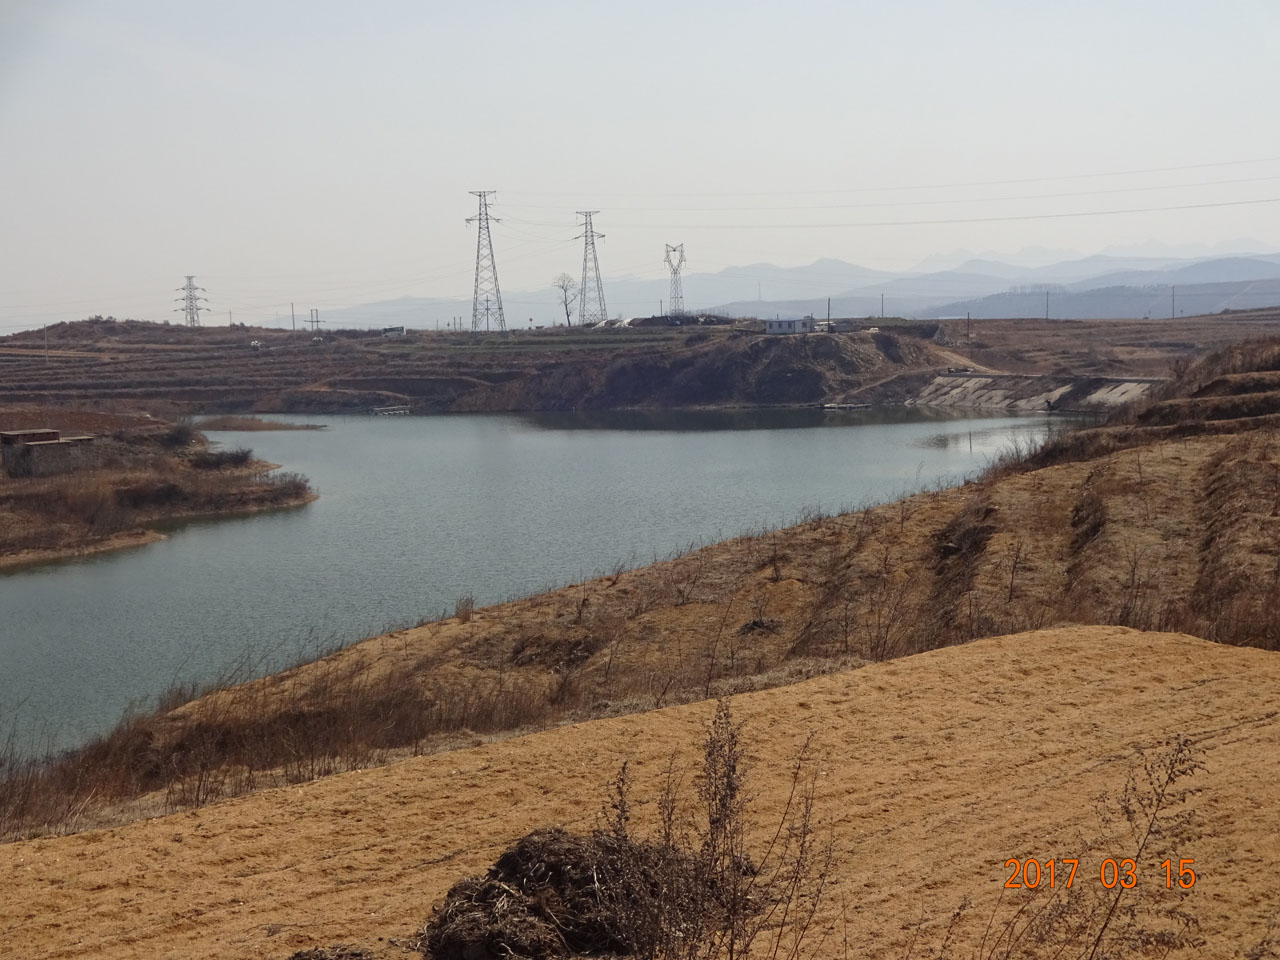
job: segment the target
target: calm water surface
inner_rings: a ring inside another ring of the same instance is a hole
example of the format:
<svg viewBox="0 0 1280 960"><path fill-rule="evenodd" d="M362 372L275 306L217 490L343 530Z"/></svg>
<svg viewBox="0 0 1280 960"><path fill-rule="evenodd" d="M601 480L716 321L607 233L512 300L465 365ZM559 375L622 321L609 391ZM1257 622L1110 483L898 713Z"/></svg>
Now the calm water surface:
<svg viewBox="0 0 1280 960"><path fill-rule="evenodd" d="M409 418L325 417L326 431L209 434L226 446L251 445L259 456L309 476L322 497L306 508L179 526L166 541L137 549L0 574L0 734L17 720L22 736L68 746L109 726L130 702L144 703L176 680L211 680L244 663L263 671L320 646L347 642L451 609L456 598L469 592L482 605L589 577L621 562L636 566L690 545L795 521L805 508L849 509L964 476L1016 441L1025 441L1046 430L1046 418L957 417L910 408L840 412L805 410L689 414L619 413Z"/></svg>

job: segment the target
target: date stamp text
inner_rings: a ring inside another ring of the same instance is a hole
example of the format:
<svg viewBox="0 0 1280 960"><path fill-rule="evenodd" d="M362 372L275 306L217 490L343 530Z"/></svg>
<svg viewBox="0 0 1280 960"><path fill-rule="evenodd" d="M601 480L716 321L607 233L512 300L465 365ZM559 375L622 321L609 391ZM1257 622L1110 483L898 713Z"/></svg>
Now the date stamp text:
<svg viewBox="0 0 1280 960"><path fill-rule="evenodd" d="M1087 863L1081 872L1080 858L1009 858L1005 863L1006 870L1011 871L1003 886L1010 889L1035 889L1045 886L1052 889L1070 889L1074 883L1095 879L1106 889L1131 889L1139 883L1141 870L1133 859L1106 858L1096 865ZM1192 889L1197 879L1193 859L1165 859L1154 875L1146 879L1163 882L1166 889Z"/></svg>

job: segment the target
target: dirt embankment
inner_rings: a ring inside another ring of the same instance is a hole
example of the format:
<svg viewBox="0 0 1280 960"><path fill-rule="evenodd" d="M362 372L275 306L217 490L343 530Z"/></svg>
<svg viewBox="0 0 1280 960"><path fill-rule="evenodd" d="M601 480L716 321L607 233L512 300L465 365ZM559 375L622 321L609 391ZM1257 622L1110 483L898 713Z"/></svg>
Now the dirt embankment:
<svg viewBox="0 0 1280 960"><path fill-rule="evenodd" d="M1165 377L1171 369L1202 353L1216 350L1244 340L1280 336L1280 307L1266 310L1232 312L1206 316L1152 319L1078 321L1037 318L1013 320L942 320L938 336L966 359L954 366L971 366L978 371L991 370L1034 375L1066 375L1078 377Z"/></svg>
<svg viewBox="0 0 1280 960"><path fill-rule="evenodd" d="M7 355L0 402L48 404L90 399L132 405L163 404L185 412L362 412L376 406L407 403L415 412L484 412L736 405L809 404L846 401L857 392L904 374L946 367L927 340L907 335L871 334L772 336L720 328L520 332L506 338L422 333L392 341L350 330L314 344L309 336L273 331L247 331L239 343L225 329L176 333L155 324L82 323L53 328L50 336L80 349L65 351L49 363L21 351ZM246 345L251 335L263 346L254 350Z"/></svg>
<svg viewBox="0 0 1280 960"><path fill-rule="evenodd" d="M384 405L408 404L417 412L607 409L616 407L845 402L900 402L912 398L946 368L971 367L978 373L1012 373L1072 377L1160 377L1198 351L1280 331L1280 310L1157 321L946 321L939 324L888 326L882 332L776 337L725 327L515 331L508 337L418 331L386 341L373 331L330 331L317 344L311 333L236 327L192 328L100 318L51 326L46 357L42 331L0 337L0 402L44 405L91 402L147 408L156 413L357 412Z"/></svg>
<svg viewBox="0 0 1280 960"><path fill-rule="evenodd" d="M303 476L273 471L270 465L254 460L249 450L210 450L204 436L184 423L168 423L147 417L105 414L64 409L0 408L0 430L51 428L95 436L93 442L73 470L46 476L9 476L0 469L0 568L94 553L144 544L162 537L153 527L160 522L187 517L243 513L304 504L315 497Z"/></svg>
<svg viewBox="0 0 1280 960"><path fill-rule="evenodd" d="M1160 380L1155 379L1057 376L1051 375L1036 376L1004 374L948 373L935 378L909 401L919 405L1035 412L1052 411L1074 412L1103 410L1140 401Z"/></svg>
<svg viewBox="0 0 1280 960"><path fill-rule="evenodd" d="M956 909L967 899L947 956L978 956L983 936L1015 915L1020 893L1004 889L1008 858L1079 859L1074 896L1103 894L1101 864L1134 852L1127 825L1100 820L1094 800L1104 791L1117 798L1141 757L1154 758L1173 738L1188 737L1203 768L1189 781L1198 791L1177 813L1192 816L1158 854L1153 846L1137 865L1140 887L1118 903L1123 911L1143 893L1150 911L1175 907L1196 920L1203 947L1173 957L1252 957L1275 919L1280 842L1273 825L1280 771L1280 720L1271 704L1280 693L1280 660L1263 651L1225 647L1186 637L1103 627L1069 628L996 638L733 699L734 714L747 722L750 786L761 819L750 840L758 848L785 801L791 763L807 737L814 736L817 818L834 838L833 882L809 943L826 943L818 955L893 960L939 948ZM646 830L657 818L653 802L672 752L686 771L712 705L697 704L579 725L339 776L109 830L0 846L0 923L7 957L111 960L142 957L285 959L297 950L348 942L382 960L410 956L392 941L411 938L454 881L483 870L505 846L531 829L556 824L585 831L595 825L609 778L626 759L636 788L635 827ZM1193 860L1198 882L1184 894L1166 889L1161 859Z"/></svg>

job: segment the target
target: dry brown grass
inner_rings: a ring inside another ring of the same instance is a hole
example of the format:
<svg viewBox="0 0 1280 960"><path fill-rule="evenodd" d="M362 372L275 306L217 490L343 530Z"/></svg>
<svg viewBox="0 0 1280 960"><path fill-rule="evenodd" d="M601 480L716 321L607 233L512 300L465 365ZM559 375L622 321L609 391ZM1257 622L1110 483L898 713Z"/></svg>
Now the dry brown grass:
<svg viewBox="0 0 1280 960"><path fill-rule="evenodd" d="M734 698L734 716L747 721L747 751L763 828L749 833L753 848L766 843L787 798L793 760L811 736L816 772L815 810L834 830L833 888L816 920L829 955L871 960L932 959L957 905L971 903L945 957L976 958L992 910L998 927L1018 905L1004 887L1006 858L1081 857L1077 886L1099 887L1099 860L1133 856L1125 819L1099 824L1093 801L1105 790L1118 801L1134 760L1155 758L1188 737L1205 769L1192 777L1197 836L1177 842L1176 858L1194 858L1199 880L1186 907L1200 920L1205 947L1172 953L1170 959L1247 957L1276 915L1280 841L1273 827L1280 772L1280 723L1271 702L1280 688L1280 662L1266 652L1111 627L1070 627L975 642ZM457 878L482 872L521 836L553 824L578 833L592 830L609 777L626 760L634 779L634 824L653 824L671 752L688 771L713 706L702 703L561 727L261 793L115 828L0 845L0 874L10 879L0 905L0 925L19 956L109 959L174 955L186 958L276 957L337 943L357 943L381 960L405 956L393 941L411 938ZM1139 874L1168 907L1160 858L1143 858Z"/></svg>
<svg viewBox="0 0 1280 960"><path fill-rule="evenodd" d="M186 422L168 423L95 414L84 417L74 412L23 411L21 418L11 412L7 421L24 427L47 422L115 424L118 429L95 438L92 462L73 472L45 477L9 477L0 472L0 566L68 556L111 545L145 541L148 527L159 521L182 517L248 511L307 502L312 496L306 479L295 473L275 472L254 460L249 450L208 450L204 437Z"/></svg>
<svg viewBox="0 0 1280 960"><path fill-rule="evenodd" d="M274 420L265 420L259 417L230 415L220 415L202 418L197 425L201 430L249 432L305 430L321 430L326 428L321 424L303 424Z"/></svg>

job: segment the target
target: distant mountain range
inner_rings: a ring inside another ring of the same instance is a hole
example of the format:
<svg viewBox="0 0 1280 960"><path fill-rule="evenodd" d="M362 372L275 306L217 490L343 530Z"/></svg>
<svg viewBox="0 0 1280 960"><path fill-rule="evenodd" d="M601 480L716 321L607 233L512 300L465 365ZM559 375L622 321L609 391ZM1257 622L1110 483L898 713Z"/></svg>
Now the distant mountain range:
<svg viewBox="0 0 1280 960"><path fill-rule="evenodd" d="M1280 253L1196 258L1095 256L1029 268L987 259L970 259L949 270L891 274L828 258L795 269L760 263L683 277L686 310L730 315L793 318L809 315L826 317L829 300L831 317L880 316L882 299L885 315L926 319L971 315L976 318L1044 316L1046 291L1050 317L1069 319L1187 315L1280 305ZM403 325L414 328L444 328L456 316L469 325L471 302L462 300L405 297L325 312L330 327ZM605 297L611 316L650 316L669 308L667 280L616 278L605 280ZM503 297L507 323L511 328L564 322L556 291L508 291Z"/></svg>

